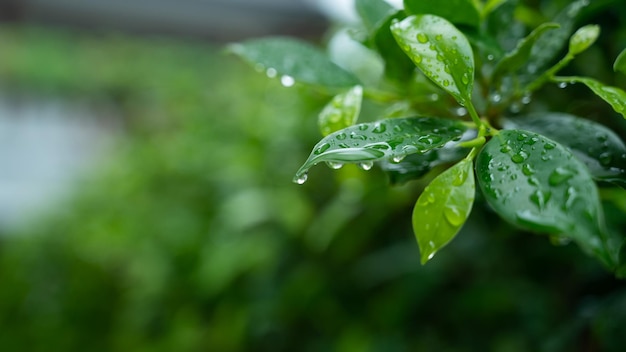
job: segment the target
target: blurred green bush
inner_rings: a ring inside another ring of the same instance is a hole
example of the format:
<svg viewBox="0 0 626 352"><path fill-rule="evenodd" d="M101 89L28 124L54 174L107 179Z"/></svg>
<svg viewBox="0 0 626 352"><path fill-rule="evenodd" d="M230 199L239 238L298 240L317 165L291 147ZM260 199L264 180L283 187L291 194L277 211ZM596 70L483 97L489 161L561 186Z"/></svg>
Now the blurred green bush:
<svg viewBox="0 0 626 352"><path fill-rule="evenodd" d="M83 34L48 28L0 27L0 85L5 89L51 95L64 99L102 97L113 100L123 110L127 133L119 139L114 157L100 166L90 182L40 220L20 231L0 237L0 351L558 351L621 350L626 342L622 329L626 320L626 287L572 246L554 247L543 237L520 233L500 222L488 209L477 207L462 232L442 256L422 268L408 219L420 182L388 189L386 179L376 169L367 173L348 166L338 172L321 169L304 187L290 183L294 172L316 140L316 113L328 97L284 87L253 73L206 43L129 37L99 33ZM623 211L618 200L608 205L608 218L618 222Z"/></svg>

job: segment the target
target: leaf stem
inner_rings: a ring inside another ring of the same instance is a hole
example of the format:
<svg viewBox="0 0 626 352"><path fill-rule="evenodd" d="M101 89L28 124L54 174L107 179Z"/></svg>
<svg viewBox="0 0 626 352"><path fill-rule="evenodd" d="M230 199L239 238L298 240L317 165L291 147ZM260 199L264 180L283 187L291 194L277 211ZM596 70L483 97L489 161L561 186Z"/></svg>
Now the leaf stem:
<svg viewBox="0 0 626 352"><path fill-rule="evenodd" d="M476 127L476 128L480 129L480 128L484 123L480 118L477 112L470 99L467 99L465 104L468 111Z"/></svg>
<svg viewBox="0 0 626 352"><path fill-rule="evenodd" d="M522 91L527 92L531 92L536 90L548 81L553 79L554 75L574 59L574 55L568 52L566 56L562 58L562 59L532 82L526 86L526 88Z"/></svg>

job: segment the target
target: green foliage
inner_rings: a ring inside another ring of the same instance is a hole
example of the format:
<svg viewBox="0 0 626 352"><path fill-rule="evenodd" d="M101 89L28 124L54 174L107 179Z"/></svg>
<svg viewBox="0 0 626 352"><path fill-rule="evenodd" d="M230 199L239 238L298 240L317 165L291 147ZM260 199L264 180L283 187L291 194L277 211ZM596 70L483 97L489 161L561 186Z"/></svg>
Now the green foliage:
<svg viewBox="0 0 626 352"><path fill-rule="evenodd" d="M347 162L357 163L368 171L377 160L394 184L420 178L438 165L453 165L447 170L442 170L423 191L413 211L413 227L424 263L453 238L467 219L474 200L473 177L463 177L467 182L455 182L473 163L483 197L498 215L514 226L549 235L556 241L574 240L586 253L596 258L614 273L625 263L618 254L626 239L624 235L610 237L607 231L598 189L594 179L624 186L626 151L620 138L609 129L580 117L554 113L537 104L533 105L533 114L506 119L510 114L516 115L531 102L533 93L549 83L582 83L626 117L626 94L619 88L606 85L588 77L556 77L557 73L593 45L600 36L600 25L586 25L573 32L578 16L588 5L587 0L579 0L567 4L547 22L538 24L525 36L517 30L532 22L532 9L518 2L451 0L436 3L405 0L403 9L396 12L380 1L358 1L356 6L367 35L364 43L379 54L385 64L387 81L363 86L364 98L385 106L404 101L416 117L391 118L381 114L382 120L341 128L339 124L325 130L332 133L318 143L294 179L299 184L305 183L310 166L326 161L333 169ZM332 99L322 116L341 116L343 96ZM354 103L345 101L346 118L335 121L356 121ZM441 93L450 95L461 107L448 100L438 101ZM471 138L458 142L464 129L467 125ZM617 71L622 70L622 60L618 58L613 68ZM567 44L567 54L554 63ZM416 68L405 68L408 57ZM453 134L444 128L456 123ZM433 93L436 102L424 103ZM494 23L511 28L508 32ZM429 129L418 125L427 122Z"/></svg>

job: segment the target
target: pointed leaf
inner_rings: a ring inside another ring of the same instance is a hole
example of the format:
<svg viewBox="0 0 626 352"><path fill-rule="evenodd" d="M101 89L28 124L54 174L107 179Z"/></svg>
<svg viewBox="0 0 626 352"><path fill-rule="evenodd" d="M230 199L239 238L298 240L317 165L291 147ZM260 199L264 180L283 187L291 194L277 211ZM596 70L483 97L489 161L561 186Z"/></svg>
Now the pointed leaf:
<svg viewBox="0 0 626 352"><path fill-rule="evenodd" d="M371 31L379 26L381 22L385 20L395 9L389 4L383 0L355 0L355 8L361 19L366 28Z"/></svg>
<svg viewBox="0 0 626 352"><path fill-rule="evenodd" d="M404 7L408 14L421 15L429 14L445 18L453 23L461 24L465 24L477 27L480 22L480 15L472 0L445 0L435 1L413 0L404 0Z"/></svg>
<svg viewBox="0 0 626 352"><path fill-rule="evenodd" d="M319 115L318 123L323 136L327 136L329 134L338 130L343 129L354 124L359 116L362 101L363 89L361 86L357 85L351 89L335 96L324 108Z"/></svg>
<svg viewBox="0 0 626 352"><path fill-rule="evenodd" d="M284 77L290 77L289 81L293 81L308 84L327 87L350 87L360 83L351 73L344 70L331 61L324 53L308 43L288 38L274 37L252 40L242 43L230 44L229 50L239 56L259 70L265 71L270 76L278 75Z"/></svg>
<svg viewBox="0 0 626 352"><path fill-rule="evenodd" d="M469 216L474 201L475 191L475 183L471 160L464 159L436 177L424 190L417 201L412 214L413 229L420 249L422 265L431 259L435 253L451 241L456 235Z"/></svg>
<svg viewBox="0 0 626 352"><path fill-rule="evenodd" d="M626 75L626 49L624 49L618 56L615 61L613 67L614 71L617 72L621 72Z"/></svg>
<svg viewBox="0 0 626 352"><path fill-rule="evenodd" d="M449 148L447 145L439 149L435 149L422 154L412 154L407 156L397 163L392 160L382 160L379 164L382 170L388 174L391 184L402 184L406 182L420 178L437 166L446 164L458 161L467 155L468 149L455 146Z"/></svg>
<svg viewBox="0 0 626 352"><path fill-rule="evenodd" d="M314 148L308 159L297 172L294 180L299 183L305 178L309 168L321 162L327 162L332 167L338 167L346 162L362 163L363 168L369 169L374 161L386 158L399 158L413 153L424 152L443 146L447 142L460 138L466 129L464 125L457 121L425 117L410 117L384 120L376 122L358 124L333 133L322 139Z"/></svg>
<svg viewBox="0 0 626 352"><path fill-rule="evenodd" d="M542 114L535 114L508 119L503 122L503 126L508 129L519 129L532 131L543 135L569 148L579 160L585 163L593 177L597 179L616 183L622 186L626 186L626 146L619 136L610 129L593 121L562 113L546 113Z"/></svg>
<svg viewBox="0 0 626 352"><path fill-rule="evenodd" d="M572 36L569 43L569 51L571 55L576 55L584 51L596 41L600 33L600 27L597 25L588 25L578 29Z"/></svg>
<svg viewBox="0 0 626 352"><path fill-rule="evenodd" d="M591 78L579 77L575 77L556 77L552 79L557 82L570 83L582 83L592 90L596 95L604 100L611 105L612 108L626 119L626 92L616 87L605 85Z"/></svg>
<svg viewBox="0 0 626 352"><path fill-rule="evenodd" d="M474 62L472 49L466 37L453 25L443 18L431 15L414 15L392 25L391 29L400 47L420 69L424 74L443 89L449 93L461 104L470 103L474 77Z"/></svg>
<svg viewBox="0 0 626 352"><path fill-rule="evenodd" d="M565 240L572 239L587 252L593 254L608 266L613 267L616 261L606 248L606 237L604 232L603 213L596 186L585 165L573 156L567 149L556 142L533 132L518 130L503 130L486 144L477 157L476 168L479 185L487 201L496 212L507 221L520 227L557 236Z"/></svg>

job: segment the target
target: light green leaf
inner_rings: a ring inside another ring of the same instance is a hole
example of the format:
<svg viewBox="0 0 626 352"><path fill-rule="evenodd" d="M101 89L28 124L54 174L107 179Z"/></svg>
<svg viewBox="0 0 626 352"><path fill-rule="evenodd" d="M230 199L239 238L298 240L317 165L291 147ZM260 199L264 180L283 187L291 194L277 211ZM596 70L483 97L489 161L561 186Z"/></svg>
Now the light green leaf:
<svg viewBox="0 0 626 352"><path fill-rule="evenodd" d="M404 7L408 14L413 15L425 15L427 14L434 15L445 18L452 23L465 24L477 27L480 22L480 16L479 12L471 0L442 0L438 1L410 0L404 0Z"/></svg>
<svg viewBox="0 0 626 352"><path fill-rule="evenodd" d="M475 183L471 160L464 159L436 177L424 190L417 201L412 214L413 229L420 249L422 265L431 259L435 253L451 241L456 235L469 216L474 201L475 191Z"/></svg>
<svg viewBox="0 0 626 352"><path fill-rule="evenodd" d="M382 0L355 0L355 8L361 19L365 27L370 31L375 29L379 27L380 23L386 19L395 9L391 5L386 2Z"/></svg>
<svg viewBox="0 0 626 352"><path fill-rule="evenodd" d="M544 23L532 31L529 35L518 42L516 48L506 54L497 64L492 75L495 82L499 76L505 72L512 72L516 71L524 65L530 57L532 48L538 39L547 31L559 28L559 25L555 23Z"/></svg>
<svg viewBox="0 0 626 352"><path fill-rule="evenodd" d="M474 61L472 49L467 39L456 27L446 20L440 17L431 15L414 15L392 25L391 30L401 48L420 69L423 73L439 86L450 94L462 105L471 101L471 97L474 78Z"/></svg>
<svg viewBox="0 0 626 352"><path fill-rule="evenodd" d="M553 80L557 82L561 82L566 84L571 83L583 83L589 88L598 96L610 104L612 108L626 119L626 92L616 87L605 85L593 79L584 77L576 77L572 76L570 77L554 77Z"/></svg>
<svg viewBox="0 0 626 352"><path fill-rule="evenodd" d="M600 33L600 27L597 25L588 25L578 29L572 36L569 43L569 51L571 55L576 55L584 51L596 41Z"/></svg>
<svg viewBox="0 0 626 352"><path fill-rule="evenodd" d="M335 96L324 108L319 115L318 123L322 134L324 136L341 129L345 128L354 124L359 116L362 100L363 92L363 88L357 85L351 89Z"/></svg>
<svg viewBox="0 0 626 352"><path fill-rule="evenodd" d="M230 51L239 56L259 70L264 71L269 77L280 76L283 82L292 84L296 82L332 88L341 87L350 87L359 84L358 79L332 62L326 55L313 46L305 42L289 38L276 37L251 40L246 42L232 44L228 47Z"/></svg>
<svg viewBox="0 0 626 352"><path fill-rule="evenodd" d="M615 267L616 259L607 249L606 236L604 229L603 214L597 188L586 166L564 147L556 142L536 133L522 130L503 130L489 141L478 155L476 161L476 171L480 187L487 201L500 216L509 222L523 228L553 235L562 240L572 239L587 252L597 257L609 267Z"/></svg>
<svg viewBox="0 0 626 352"><path fill-rule="evenodd" d="M462 123L452 120L424 117L410 117L384 120L376 122L357 124L335 132L327 136L317 143L309 157L297 172L293 182L300 183L305 182L309 168L321 162L326 162L330 167L335 168L341 167L344 163L359 163L363 169L371 169L373 161L388 158L400 160L407 155L415 153L423 153L442 146L452 140L459 140L466 128Z"/></svg>
<svg viewBox="0 0 626 352"><path fill-rule="evenodd" d="M621 186L626 186L626 146L619 136L610 129L593 121L562 113L540 113L527 115L505 120L502 125L508 129L519 129L533 131L549 138L569 148L579 160L583 161L595 179L613 182Z"/></svg>
<svg viewBox="0 0 626 352"><path fill-rule="evenodd" d="M618 56L615 61L613 67L614 71L617 72L621 72L626 75L626 49L624 49Z"/></svg>

